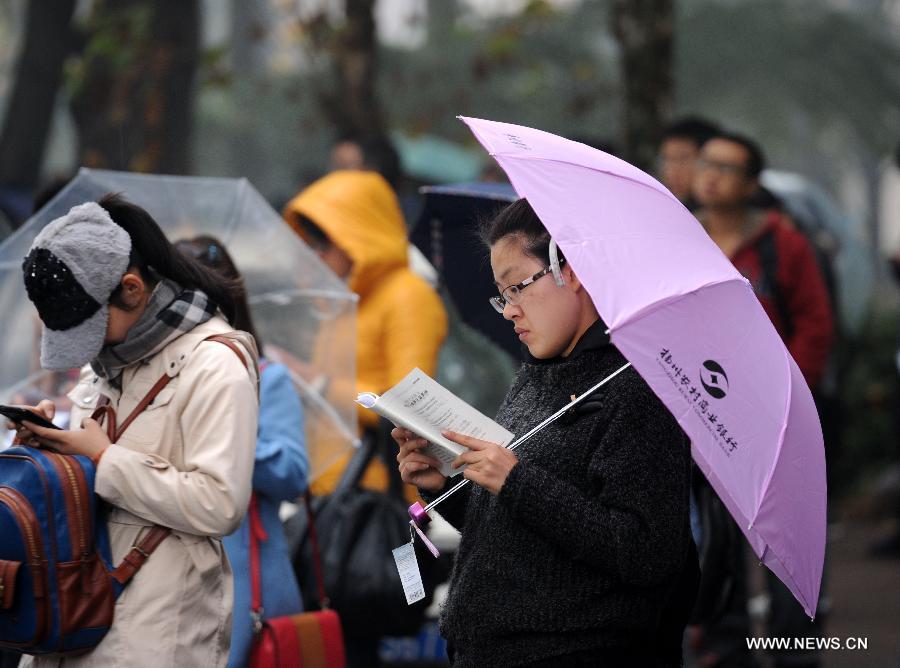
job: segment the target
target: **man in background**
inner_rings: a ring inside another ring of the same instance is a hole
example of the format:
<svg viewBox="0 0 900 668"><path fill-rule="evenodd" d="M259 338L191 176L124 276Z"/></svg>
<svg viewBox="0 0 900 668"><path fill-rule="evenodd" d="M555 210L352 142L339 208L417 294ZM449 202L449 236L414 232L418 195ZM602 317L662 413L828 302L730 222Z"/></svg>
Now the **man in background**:
<svg viewBox="0 0 900 668"><path fill-rule="evenodd" d="M403 177L400 157L390 140L386 137L361 138L355 135L341 135L332 146L329 158L329 171L356 170L374 171L380 174L395 191L399 188Z"/></svg>
<svg viewBox="0 0 900 668"><path fill-rule="evenodd" d="M657 166L658 178L681 202L691 210L696 206L692 193L696 161L705 142L720 131L713 123L698 117L686 117L670 125L663 133L658 145Z"/></svg>
<svg viewBox="0 0 900 668"><path fill-rule="evenodd" d="M758 146L747 138L734 134L721 133L704 143L696 168L694 195L698 204L696 215L710 236L741 273L750 281L768 316L781 336L812 390L816 389L824 373L833 337L833 316L827 289L810 243L803 234L785 223L779 211L756 208L753 204L759 190L759 177L764 165L764 158Z"/></svg>

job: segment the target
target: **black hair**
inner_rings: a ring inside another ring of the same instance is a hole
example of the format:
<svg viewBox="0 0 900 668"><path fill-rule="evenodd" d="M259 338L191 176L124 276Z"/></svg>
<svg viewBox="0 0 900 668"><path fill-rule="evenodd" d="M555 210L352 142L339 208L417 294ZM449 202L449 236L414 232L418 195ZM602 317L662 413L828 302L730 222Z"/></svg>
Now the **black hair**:
<svg viewBox="0 0 900 668"><path fill-rule="evenodd" d="M403 175L400 157L392 143L385 137L374 137L363 141L360 145L363 155L364 167L378 173L396 190Z"/></svg>
<svg viewBox="0 0 900 668"><path fill-rule="evenodd" d="M514 236L519 237L523 240L523 249L524 253L546 264L549 260L550 235L531 206L525 198L521 198L505 207L491 220L481 226L480 234L481 240L486 246L490 247L506 237ZM557 254L561 263L564 259L561 249Z"/></svg>
<svg viewBox="0 0 900 668"><path fill-rule="evenodd" d="M234 261L223 245L217 238L205 234L191 239L180 240L175 243L175 248L182 253L193 259L231 281L240 285L240 294L235 296L235 315L229 321L234 328L250 333L256 341L258 349L262 350L263 346L262 342L253 323L247 298L246 287Z"/></svg>
<svg viewBox="0 0 900 668"><path fill-rule="evenodd" d="M293 212L294 219L299 229L300 235L304 242L314 250L322 250L333 244L329 236L323 231L321 227L305 214Z"/></svg>
<svg viewBox="0 0 900 668"><path fill-rule="evenodd" d="M362 169L377 172L388 182L393 189L397 189L403 177L402 163L398 152L388 137L379 135L361 135L350 132L337 135L332 147L345 143L355 144L359 149L362 156Z"/></svg>
<svg viewBox="0 0 900 668"><path fill-rule="evenodd" d="M592 148L600 150L612 156L621 158L621 154L618 148L613 141L606 138L595 137L584 135L576 135L569 137L572 140L584 144Z"/></svg>
<svg viewBox="0 0 900 668"><path fill-rule="evenodd" d="M747 162L745 168L747 176L757 179L765 167L765 159L762 151L759 145L747 136L736 133L722 131L710 138L727 141L740 145L747 153Z"/></svg>
<svg viewBox="0 0 900 668"><path fill-rule="evenodd" d="M721 132L720 128L714 123L700 117L694 116L689 116L672 123L664 130L660 137L659 144L671 139L683 139L693 142L698 149L704 145L707 141Z"/></svg>
<svg viewBox="0 0 900 668"><path fill-rule="evenodd" d="M333 147L343 143L353 143L360 147L362 146L362 136L358 133L351 131L346 132L342 132L335 135L331 145Z"/></svg>
<svg viewBox="0 0 900 668"><path fill-rule="evenodd" d="M97 203L108 212L113 221L127 232L131 240L129 267L137 270L145 281L154 284L162 278L172 280L183 288L201 290L223 313L230 322L234 319L236 311L236 301L241 297L243 288L239 281L228 280L191 258L179 252L168 240L156 222L146 210L125 200L121 195L110 193L101 198ZM122 298L122 287L121 282L110 297L110 304L123 309L129 309Z"/></svg>

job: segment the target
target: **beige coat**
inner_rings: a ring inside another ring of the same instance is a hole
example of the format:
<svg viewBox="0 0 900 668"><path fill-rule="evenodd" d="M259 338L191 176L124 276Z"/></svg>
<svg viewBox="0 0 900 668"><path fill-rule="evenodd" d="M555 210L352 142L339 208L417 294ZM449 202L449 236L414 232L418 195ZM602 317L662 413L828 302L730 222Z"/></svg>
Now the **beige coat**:
<svg viewBox="0 0 900 668"><path fill-rule="evenodd" d="M108 523L115 566L147 527L155 522L173 529L118 598L112 630L91 653L74 658L36 657L34 665L160 667L226 666L228 655L233 602L231 569L219 538L237 529L249 503L258 418L256 348L251 336L237 332L228 335L241 344L251 365L249 374L232 350L219 342L202 342L208 336L233 332L223 319L218 316L180 337L150 359L125 369L121 394L87 369L69 396L73 400L72 425L91 414L101 393L110 397L120 424L163 373L174 377L143 414L134 421L118 443L108 448L99 463L95 492L114 507Z"/></svg>

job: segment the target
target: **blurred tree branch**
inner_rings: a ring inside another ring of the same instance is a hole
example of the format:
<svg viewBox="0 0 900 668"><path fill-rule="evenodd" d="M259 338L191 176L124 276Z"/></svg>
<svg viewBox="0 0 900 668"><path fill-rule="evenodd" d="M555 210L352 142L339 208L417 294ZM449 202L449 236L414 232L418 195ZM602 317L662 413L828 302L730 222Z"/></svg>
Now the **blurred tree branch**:
<svg viewBox="0 0 900 668"><path fill-rule="evenodd" d="M55 108L55 101L62 75L63 63L73 45L71 21L77 0L32 0L28 5L24 39L0 139L0 182L30 191L39 185L44 154Z"/></svg>
<svg viewBox="0 0 900 668"><path fill-rule="evenodd" d="M375 0L345 0L345 23L332 37L329 48L333 61L335 86L323 92L321 98L328 117L334 124L339 134L354 135L363 138L381 138L385 131L385 121L376 91L378 64L376 28L374 13Z"/></svg>
<svg viewBox="0 0 900 668"><path fill-rule="evenodd" d="M611 14L612 30L620 46L622 86L624 93L622 112L622 147L625 158L646 170L652 170L657 140L671 113L673 96L673 60L674 0L614 0Z"/></svg>
<svg viewBox="0 0 900 668"><path fill-rule="evenodd" d="M72 111L78 131L80 163L90 167L181 174L189 172L194 85L199 59L200 10L198 0L96 0L86 28L86 43L81 58L69 72Z"/></svg>

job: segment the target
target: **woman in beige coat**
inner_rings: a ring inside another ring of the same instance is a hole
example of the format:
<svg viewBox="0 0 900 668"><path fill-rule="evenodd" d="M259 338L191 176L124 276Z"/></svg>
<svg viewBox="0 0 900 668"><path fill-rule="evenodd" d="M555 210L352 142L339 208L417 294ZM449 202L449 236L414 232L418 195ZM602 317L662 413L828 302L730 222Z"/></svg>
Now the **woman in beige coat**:
<svg viewBox="0 0 900 668"><path fill-rule="evenodd" d="M52 431L31 425L19 428L18 439L28 444L50 446L63 453L90 456L97 465L95 492L111 506L108 523L115 565L155 524L172 529L117 599L112 629L92 652L78 657L43 656L32 659L34 665L97 666L224 666L227 662L232 610L232 573L219 538L238 527L249 502L257 426L257 350L251 335L233 331L219 310L229 317L240 283L229 284L175 250L146 211L110 195L98 202L78 206L39 233L24 264L26 288L43 321L42 366L51 369L71 368L89 362L72 393L74 431ZM113 444L104 428L90 417L99 404L113 408L119 426L162 377L166 385ZM44 400L36 409L51 419L54 413L53 403Z"/></svg>

